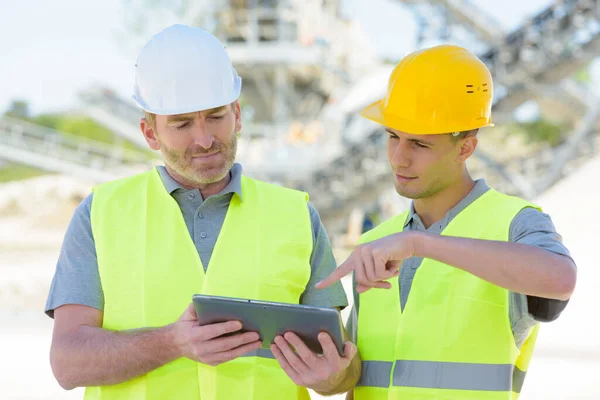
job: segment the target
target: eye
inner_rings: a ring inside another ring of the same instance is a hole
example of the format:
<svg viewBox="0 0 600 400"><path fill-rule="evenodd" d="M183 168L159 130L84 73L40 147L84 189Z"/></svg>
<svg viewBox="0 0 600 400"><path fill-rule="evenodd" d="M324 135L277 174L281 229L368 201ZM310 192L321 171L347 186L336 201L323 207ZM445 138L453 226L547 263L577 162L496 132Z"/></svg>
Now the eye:
<svg viewBox="0 0 600 400"><path fill-rule="evenodd" d="M188 122L186 122L181 125L175 126L173 126L174 129L179 130L185 129L185 128L189 126L190 123Z"/></svg>
<svg viewBox="0 0 600 400"><path fill-rule="evenodd" d="M428 148L428 146L426 146L418 142L413 142L414 145L419 148Z"/></svg>
<svg viewBox="0 0 600 400"><path fill-rule="evenodd" d="M208 117L209 120L213 120L214 121L223 119L226 116L224 115L215 116L217 115L212 115Z"/></svg>
<svg viewBox="0 0 600 400"><path fill-rule="evenodd" d="M398 139L398 136L392 133L388 133L389 140L390 139Z"/></svg>

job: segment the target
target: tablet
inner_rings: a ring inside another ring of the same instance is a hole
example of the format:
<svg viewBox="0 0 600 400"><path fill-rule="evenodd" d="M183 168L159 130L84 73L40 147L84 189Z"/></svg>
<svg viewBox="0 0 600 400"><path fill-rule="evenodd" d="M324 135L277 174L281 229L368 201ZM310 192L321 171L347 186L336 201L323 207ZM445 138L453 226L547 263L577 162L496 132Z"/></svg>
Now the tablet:
<svg viewBox="0 0 600 400"><path fill-rule="evenodd" d="M339 354L343 355L344 342L342 321L339 311L335 309L293 304L214 296L194 295L193 302L200 325L205 325L235 320L241 322L243 326L241 332L253 331L259 333L263 348L268 349L274 341L275 336L290 332L297 334L312 351L318 354L322 354L322 348L317 338L320 332L325 332L329 334L337 348Z"/></svg>

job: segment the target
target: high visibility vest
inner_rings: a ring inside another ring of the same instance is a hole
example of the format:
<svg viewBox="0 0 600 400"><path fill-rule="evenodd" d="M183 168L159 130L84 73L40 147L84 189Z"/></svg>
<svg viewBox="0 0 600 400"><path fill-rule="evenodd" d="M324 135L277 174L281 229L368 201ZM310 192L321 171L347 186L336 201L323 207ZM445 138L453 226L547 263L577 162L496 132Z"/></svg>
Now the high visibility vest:
<svg viewBox="0 0 600 400"><path fill-rule="evenodd" d="M143 327L160 327L175 322L190 304L194 293L297 304L310 278L310 258L313 244L307 194L243 177L241 186L243 198L233 195L206 273L177 203L165 189L157 170L103 185L95 189L91 211L91 222L96 248L99 272L105 299L103 327L110 330L125 330ZM85 399L138 400L179 399L223 400L284 398L289 399L309 399L308 390L293 384L268 349L260 349L255 355L242 357L214 367L182 357L145 375L116 385L86 388Z"/></svg>
<svg viewBox="0 0 600 400"><path fill-rule="evenodd" d="M465 271L431 259L424 259L415 274L407 303L402 311L400 305L398 279L391 280L392 288L388 290L374 289L360 295L360 305L358 317L358 346L362 360L362 376L354 392L354 399L451 400L500 400L517 399L522 386L536 340L539 324L533 328L521 348L516 346L509 318L509 291L481 279ZM524 200L489 190L454 218L441 235L508 242L511 221L524 207L535 207ZM388 235L402 231L408 215L407 212L384 223L363 235L361 242L369 242Z"/></svg>

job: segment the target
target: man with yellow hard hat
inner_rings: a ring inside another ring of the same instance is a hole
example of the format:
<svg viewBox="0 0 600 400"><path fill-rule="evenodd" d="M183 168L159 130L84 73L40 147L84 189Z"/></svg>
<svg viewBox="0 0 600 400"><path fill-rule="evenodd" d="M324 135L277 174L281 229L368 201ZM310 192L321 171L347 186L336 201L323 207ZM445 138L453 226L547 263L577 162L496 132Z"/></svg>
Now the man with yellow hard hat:
<svg viewBox="0 0 600 400"><path fill-rule="evenodd" d="M154 35L141 51L136 64L135 101L145 114L139 125L149 147L162 153L165 165L138 175L99 185L78 207L67 230L45 310L55 320L50 359L55 378L64 388L85 387L85 399L150 400L310 399L307 387L326 395L350 390L359 378L360 362L355 345L347 341L341 357L327 332L318 335L324 354L315 354L291 331L275 338L275 343L261 343L258 332L241 333L242 323L233 321L200 326L191 302L194 293L335 308L345 307L347 300L341 283L320 294L314 284L336 269L331 246L316 210L308 202L308 194L245 177L240 164L235 163L237 136L242 127L240 104L241 81L219 39L199 28L175 24Z"/></svg>
<svg viewBox="0 0 600 400"><path fill-rule="evenodd" d="M413 200L410 210L386 221L362 236L360 244L343 264L316 287L324 288L353 271L355 284L355 306L347 327L357 341L362 360L362 376L349 399L516 399L519 395L535 344L540 322L557 319L575 288L576 267L549 217L528 201L497 192L481 180L473 181L464 164L476 149L478 129L490 126L493 88L491 75L484 63L466 49L448 44L414 52L405 58L393 69L385 98L365 108L362 115L384 126L388 135L387 150L397 193Z"/></svg>

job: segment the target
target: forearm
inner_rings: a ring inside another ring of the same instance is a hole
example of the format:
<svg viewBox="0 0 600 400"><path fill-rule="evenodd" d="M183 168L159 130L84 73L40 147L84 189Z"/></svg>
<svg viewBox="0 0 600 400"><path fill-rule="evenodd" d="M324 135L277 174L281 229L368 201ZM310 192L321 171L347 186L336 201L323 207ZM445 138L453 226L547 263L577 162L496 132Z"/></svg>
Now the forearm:
<svg viewBox="0 0 600 400"><path fill-rule="evenodd" d="M575 266L569 258L532 246L515 243L461 238L424 234L420 234L415 247L415 256L433 259L466 271L478 277L496 285L518 293L540 297L564 300L569 298L575 286L576 274Z"/></svg>
<svg viewBox="0 0 600 400"><path fill-rule="evenodd" d="M179 357L171 339L172 335L170 327L129 331L109 331L98 327L82 326L75 331L56 339L53 344L51 354L51 364L56 377L60 384L66 389L87 386L97 386L117 384L147 373Z"/></svg>
<svg viewBox="0 0 600 400"><path fill-rule="evenodd" d="M321 395L326 396L347 392L353 389L360 378L361 372L361 361L360 354L357 352L347 368L331 379L330 380L319 385L311 388Z"/></svg>

